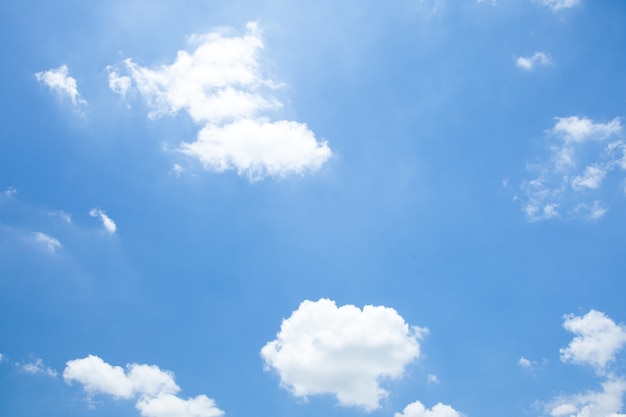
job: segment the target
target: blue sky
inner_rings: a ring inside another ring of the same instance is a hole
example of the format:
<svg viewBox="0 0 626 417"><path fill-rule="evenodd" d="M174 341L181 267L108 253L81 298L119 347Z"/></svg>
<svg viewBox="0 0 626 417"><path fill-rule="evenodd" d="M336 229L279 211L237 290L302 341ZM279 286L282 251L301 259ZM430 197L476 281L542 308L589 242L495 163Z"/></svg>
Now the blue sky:
<svg viewBox="0 0 626 417"><path fill-rule="evenodd" d="M448 417L537 416L618 417L626 415L624 243L626 226L626 7L618 1L548 0L234 1L111 0L46 2L31 0L0 4L0 41L4 52L0 164L0 415L191 417L244 416Z"/></svg>

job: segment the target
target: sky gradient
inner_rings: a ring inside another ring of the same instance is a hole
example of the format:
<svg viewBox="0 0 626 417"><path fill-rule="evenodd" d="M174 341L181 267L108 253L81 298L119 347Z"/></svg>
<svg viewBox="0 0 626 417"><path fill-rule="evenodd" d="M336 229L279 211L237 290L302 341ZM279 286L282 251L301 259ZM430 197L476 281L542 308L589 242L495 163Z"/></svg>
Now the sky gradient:
<svg viewBox="0 0 626 417"><path fill-rule="evenodd" d="M248 1L166 0L23 2L9 0L0 5L0 42L7 58L1 68L3 122L0 126L0 416L234 417L238 416L437 417L626 417L624 273L626 216L626 6L617 1L535 0Z"/></svg>

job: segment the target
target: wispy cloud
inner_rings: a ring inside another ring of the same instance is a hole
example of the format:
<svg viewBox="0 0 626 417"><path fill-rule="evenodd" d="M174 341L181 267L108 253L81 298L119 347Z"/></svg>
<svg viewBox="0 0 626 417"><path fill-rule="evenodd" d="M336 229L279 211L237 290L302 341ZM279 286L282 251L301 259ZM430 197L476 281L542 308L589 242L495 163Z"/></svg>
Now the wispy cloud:
<svg viewBox="0 0 626 417"><path fill-rule="evenodd" d="M537 66L543 66L550 65L551 61L550 57L546 54L542 52L536 52L531 56L527 57L521 56L516 58L516 64L518 67L527 71L532 71Z"/></svg>
<svg viewBox="0 0 626 417"><path fill-rule="evenodd" d="M177 395L181 388L175 383L173 372L161 370L157 365L133 364L126 365L126 369L119 366L112 366L93 354L86 357L68 361L62 377L68 384L76 382L82 385L90 400L94 396L100 394L109 395L116 398L129 399L137 398L136 407L144 417L220 417L225 413L217 407L214 400L202 395L186 399L181 398Z"/></svg>
<svg viewBox="0 0 626 417"><path fill-rule="evenodd" d="M82 98L77 88L77 84L75 79L69 75L69 71L67 65L61 65L60 67L36 73L35 76L39 82L47 86L60 97L69 97L75 107L87 105L87 101Z"/></svg>
<svg viewBox="0 0 626 417"><path fill-rule="evenodd" d="M61 249L62 245L59 240L53 237L41 232L32 232L32 239L35 243L40 244L46 247L49 252L54 253L57 249Z"/></svg>
<svg viewBox="0 0 626 417"><path fill-rule="evenodd" d="M428 331L424 328L410 327L394 309L382 306L366 306L362 309L352 305L337 307L334 301L321 298L318 302L305 301L283 322L275 340L269 342L262 348L261 353L267 368L277 370L282 384L298 397L321 394L334 394L341 405L360 407L369 411L379 408L381 399L388 394L379 384L380 377L397 378L402 376L406 365L419 357L420 353L419 339Z"/></svg>
<svg viewBox="0 0 626 417"><path fill-rule="evenodd" d="M18 367L25 372L32 374L43 374L47 375L51 377L57 377L57 371L51 368L44 365L42 359L37 358L32 362L22 364L18 364Z"/></svg>
<svg viewBox="0 0 626 417"><path fill-rule="evenodd" d="M129 75L120 75L121 70L109 66L109 88L123 96L131 89L137 91L146 101L150 109L149 117L153 118L185 112L201 127L195 141L181 143L179 151L198 160L206 169L219 172L232 169L254 181L267 175L276 176L318 170L330 157L332 153L326 142L317 140L314 133L303 123L283 120L271 121L269 115L281 108L282 104L271 92L281 85L264 77L258 57L263 45L260 29L256 23L248 23L245 36L228 36L225 29L191 37L189 42L196 46L192 52L180 50L174 63L153 69L139 65L130 59L125 60L123 70Z"/></svg>
<svg viewBox="0 0 626 417"><path fill-rule="evenodd" d="M65 222L70 223L72 222L71 215L71 214L61 210L54 210L56 211L52 211L49 213L52 217L53 216L59 217L65 221Z"/></svg>
<svg viewBox="0 0 626 417"><path fill-rule="evenodd" d="M567 9L576 6L580 4L580 0L534 0L539 3L551 9L556 12L562 9Z"/></svg>
<svg viewBox="0 0 626 417"><path fill-rule="evenodd" d="M112 235L117 231L117 227L114 221L108 216L107 216L105 212L99 209L90 209L89 215L100 219L104 228L106 232Z"/></svg>
<svg viewBox="0 0 626 417"><path fill-rule="evenodd" d="M606 123L599 123L584 117L572 116L556 118L555 126L547 131L546 140L549 144L548 151L548 158L527 165L527 169L535 176L522 181L516 200L522 201L522 210L530 221L544 220L558 217L596 220L602 217L608 210L607 204L603 201L606 185L612 177L618 176L626 170L626 144L623 140L621 120L616 118Z"/></svg>

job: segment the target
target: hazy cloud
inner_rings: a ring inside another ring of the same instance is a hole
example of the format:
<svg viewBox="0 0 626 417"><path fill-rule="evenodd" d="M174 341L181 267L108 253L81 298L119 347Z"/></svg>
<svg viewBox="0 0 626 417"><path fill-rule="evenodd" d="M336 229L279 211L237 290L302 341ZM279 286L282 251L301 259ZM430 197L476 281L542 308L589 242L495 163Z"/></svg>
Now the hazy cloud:
<svg viewBox="0 0 626 417"><path fill-rule="evenodd" d="M570 8L576 6L580 4L580 0L535 0L539 3L550 8L554 11L558 11L558 10Z"/></svg>
<svg viewBox="0 0 626 417"><path fill-rule="evenodd" d="M333 300L321 299L315 302L306 300L283 322L275 340L269 342L262 348L261 353L267 368L277 370L281 380L281 385L300 397L326 393L335 395L341 405L361 407L369 411L380 407L379 401L389 393L379 386L380 377L397 378L403 375L405 366L420 356L419 340L428 330L424 328L410 327L394 309L382 306L366 306L362 309L352 305L337 307Z"/></svg>
<svg viewBox="0 0 626 417"><path fill-rule="evenodd" d="M174 63L153 69L141 66L130 59L124 60L124 70L128 75L121 76L117 69L109 67L109 85L112 90L122 95L131 89L137 91L151 109L148 116L153 118L185 112L201 127L195 141L182 143L179 150L201 162L206 169L218 172L233 169L253 180L259 179L267 175L282 176L291 173L302 173L319 169L332 153L326 142L317 140L314 134L305 124L287 120L271 121L268 115L282 107L282 103L271 93L280 85L264 77L258 57L264 44L257 23L249 23L244 36L229 36L226 30L215 31L204 35L195 35L190 38L190 43L196 46L193 51L179 51Z"/></svg>
<svg viewBox="0 0 626 417"><path fill-rule="evenodd" d="M90 398L97 394L104 394L119 398L129 399L137 398L136 407L144 417L217 417L223 415L223 411L216 407L215 401L203 395L184 400L176 395L180 390L179 386L175 383L174 376L172 372L162 370L154 365L132 364L127 365L126 369L108 364L98 357L90 354L85 358L68 361L62 376L67 383L79 382Z"/></svg>
<svg viewBox="0 0 626 417"><path fill-rule="evenodd" d="M17 194L17 190L13 187L8 187L0 193L0 201L3 199L9 199L16 195Z"/></svg>
<svg viewBox="0 0 626 417"><path fill-rule="evenodd" d="M89 211L90 216L95 217L100 219L105 230L111 235L115 233L117 229L115 222L109 217L101 210L93 208Z"/></svg>
<svg viewBox="0 0 626 417"><path fill-rule="evenodd" d="M69 75L69 71L67 65L62 65L55 69L35 73L36 79L41 83L47 86L60 97L69 97L74 105L75 106L86 105L87 103L81 96L77 88L77 84L75 79Z"/></svg>

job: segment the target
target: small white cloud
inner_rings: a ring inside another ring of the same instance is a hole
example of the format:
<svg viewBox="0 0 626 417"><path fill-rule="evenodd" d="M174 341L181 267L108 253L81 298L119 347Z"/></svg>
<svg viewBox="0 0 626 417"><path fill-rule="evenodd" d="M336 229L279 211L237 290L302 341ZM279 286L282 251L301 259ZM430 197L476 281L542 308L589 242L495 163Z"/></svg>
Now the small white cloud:
<svg viewBox="0 0 626 417"><path fill-rule="evenodd" d="M536 363L522 356L518 361L518 364L523 368L529 368L531 367Z"/></svg>
<svg viewBox="0 0 626 417"><path fill-rule="evenodd" d="M24 364L20 364L19 367L24 371L31 374L43 374L47 375L51 377L57 377L57 371L51 368L44 365L42 359L36 358L33 362Z"/></svg>
<svg viewBox="0 0 626 417"><path fill-rule="evenodd" d="M218 172L232 169L254 181L268 175L275 176L316 171L331 157L332 153L326 142L317 140L313 132L304 124L293 121L270 121L269 116L284 105L271 93L281 85L265 77L262 72L259 57L263 44L260 29L256 23L248 23L244 36L227 36L227 30L219 30L203 35L194 35L189 40L196 48L191 52L180 50L172 65L163 65L155 69L144 67L129 59L124 61L124 70L128 75L122 76L116 69L109 67L109 88L123 96L132 88L146 101L150 109L148 116L153 118L185 112L201 127L194 142L182 142L179 151L200 161L207 170Z"/></svg>
<svg viewBox="0 0 626 417"><path fill-rule="evenodd" d="M0 363L2 363L4 359L4 356L1 352L0 354Z"/></svg>
<svg viewBox="0 0 626 417"><path fill-rule="evenodd" d="M54 253L56 250L61 248L62 246L59 240L53 237L41 232L32 232L32 240L37 243L45 246L49 252Z"/></svg>
<svg viewBox="0 0 626 417"><path fill-rule="evenodd" d="M463 415L450 406L439 403L434 406L430 409L428 409L419 401L415 401L405 407L402 413L395 412L393 417L460 417Z"/></svg>
<svg viewBox="0 0 626 417"><path fill-rule="evenodd" d="M78 92L76 80L69 75L69 71L67 65L63 65L58 68L40 72L35 74L36 79L41 83L46 85L61 97L69 97L74 105L75 106L87 105L87 103Z"/></svg>
<svg viewBox="0 0 626 417"><path fill-rule="evenodd" d="M529 57L525 57L521 56L516 58L516 65L521 68L527 71L531 71L538 65L545 66L550 64L551 60L548 55L542 52L537 52Z"/></svg>
<svg viewBox="0 0 626 417"><path fill-rule="evenodd" d="M108 364L98 357L90 354L85 358L68 361L63 374L64 380L69 384L75 382L80 383L90 398L97 394L103 394L110 395L116 398L131 399L137 397L136 407L144 417L218 417L225 413L217 407L214 400L202 395L185 400L175 395L181 390L175 382L173 372L165 371L154 365L134 364L127 365L126 369Z"/></svg>
<svg viewBox="0 0 626 417"><path fill-rule="evenodd" d="M592 309L590 312L583 316L566 315L563 327L576 335L567 347L560 349L561 361L566 362L591 365L599 375L603 375L608 364L614 361L616 353L622 349L626 343L626 326L617 324L603 313Z"/></svg>
<svg viewBox="0 0 626 417"><path fill-rule="evenodd" d="M419 339L428 331L424 328L410 327L394 309L381 306L366 306L362 309L352 305L337 306L333 300L321 299L315 302L306 300L283 322L275 340L267 343L260 351L267 369L275 369L279 374L282 386L290 390L295 396L304 397L320 394L334 394L341 405L361 407L369 411L376 409L380 406L380 400L389 394L379 384L380 377L397 378L402 376L406 365L419 357L420 353Z"/></svg>
<svg viewBox="0 0 626 417"><path fill-rule="evenodd" d="M428 373L427 378L428 383L434 383L438 384L439 382L439 380L437 376L433 374L429 374Z"/></svg>
<svg viewBox="0 0 626 417"><path fill-rule="evenodd" d="M101 210L95 208L90 210L89 214L93 217L100 218L103 226L107 232L111 235L115 233L117 228L115 222L109 217Z"/></svg>
<svg viewBox="0 0 626 417"><path fill-rule="evenodd" d="M541 4L550 8L554 11L558 11L558 10L570 8L576 6L580 4L580 0L536 0Z"/></svg>

